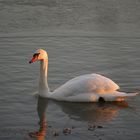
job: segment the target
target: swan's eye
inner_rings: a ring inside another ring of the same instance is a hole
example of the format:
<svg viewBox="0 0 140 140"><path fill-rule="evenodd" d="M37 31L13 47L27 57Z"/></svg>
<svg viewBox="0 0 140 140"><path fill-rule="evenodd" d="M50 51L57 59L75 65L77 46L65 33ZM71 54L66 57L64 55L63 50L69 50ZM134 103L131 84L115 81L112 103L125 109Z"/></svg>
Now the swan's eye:
<svg viewBox="0 0 140 140"><path fill-rule="evenodd" d="M38 57L40 53L36 53L32 56L34 57Z"/></svg>

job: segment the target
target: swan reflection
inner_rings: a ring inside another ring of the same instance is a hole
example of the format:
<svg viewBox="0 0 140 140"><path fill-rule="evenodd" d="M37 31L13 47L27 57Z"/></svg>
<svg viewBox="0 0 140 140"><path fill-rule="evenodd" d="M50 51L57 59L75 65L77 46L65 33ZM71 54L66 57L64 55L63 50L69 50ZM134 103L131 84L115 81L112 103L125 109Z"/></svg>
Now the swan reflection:
<svg viewBox="0 0 140 140"><path fill-rule="evenodd" d="M40 125L39 131L35 132L30 132L29 135L31 137L36 137L37 139L38 140L44 140L47 132L47 124L46 115L46 111L48 104L48 100L45 98L43 98L39 96L38 98L37 109L39 120L39 127Z"/></svg>
<svg viewBox="0 0 140 140"><path fill-rule="evenodd" d="M96 126L101 127L102 124L109 122L118 115L118 111L121 109L129 107L128 106L127 102L105 102L99 103L78 103L64 102L52 101L49 103L53 104L53 103L57 104L57 106L59 110L61 109L69 118L70 119L78 121L84 121L90 124L90 128L95 128ZM40 127L38 132L32 132L28 134L32 137L36 137L37 139L38 140L44 140L46 135L47 135L47 128L46 111L48 104L48 99L39 96L38 99L37 109L38 115L40 121L39 123ZM66 130L63 130L63 134L64 132Z"/></svg>
<svg viewBox="0 0 140 140"><path fill-rule="evenodd" d="M127 102L123 102L125 101L121 102L108 102L90 103L79 103L61 102L55 102L56 104L60 106L63 112L69 116L69 118L75 120L80 121L84 121L88 122L93 123L96 125L100 125L102 124L110 121L118 115L118 111L121 109L129 107L128 106Z"/></svg>

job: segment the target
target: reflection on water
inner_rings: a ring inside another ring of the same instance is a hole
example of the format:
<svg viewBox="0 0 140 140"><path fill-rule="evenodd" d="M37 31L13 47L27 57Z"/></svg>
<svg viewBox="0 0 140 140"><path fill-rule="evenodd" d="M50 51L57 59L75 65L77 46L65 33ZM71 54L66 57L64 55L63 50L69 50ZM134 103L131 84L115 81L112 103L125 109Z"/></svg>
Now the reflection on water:
<svg viewBox="0 0 140 140"><path fill-rule="evenodd" d="M92 123L96 125L100 125L106 123L110 121L118 115L118 111L121 109L129 107L128 106L127 102L113 102L109 103L105 102L93 103L79 103L61 102L54 102L57 104L61 107L62 111L70 117L68 118L79 121L84 121Z"/></svg>
<svg viewBox="0 0 140 140"><path fill-rule="evenodd" d="M84 121L88 123L89 125L89 129L87 130L91 130L95 128L95 127L99 127L102 128L101 124L102 125L109 122L118 115L118 111L121 109L127 108L128 106L127 102L112 102L106 103L108 102L90 103L79 103L63 102L53 101L53 103L57 104L62 110L67 116L68 114L69 119L72 119L78 121ZM47 135L47 123L46 112L48 105L48 99L39 96L38 99L37 109L39 120L39 131L37 132L30 132L29 135L31 137L36 137L37 139L38 140L44 140L46 135ZM62 132L65 134L70 134L71 132L70 128L64 128ZM53 131L52 135L54 136L58 136L59 135L58 132Z"/></svg>
<svg viewBox="0 0 140 140"><path fill-rule="evenodd" d="M30 132L29 135L31 137L36 137L37 139L38 140L44 140L47 132L47 124L46 115L46 111L48 103L48 100L45 98L43 98L39 96L38 99L37 110L39 119L39 123L40 127L38 132Z"/></svg>

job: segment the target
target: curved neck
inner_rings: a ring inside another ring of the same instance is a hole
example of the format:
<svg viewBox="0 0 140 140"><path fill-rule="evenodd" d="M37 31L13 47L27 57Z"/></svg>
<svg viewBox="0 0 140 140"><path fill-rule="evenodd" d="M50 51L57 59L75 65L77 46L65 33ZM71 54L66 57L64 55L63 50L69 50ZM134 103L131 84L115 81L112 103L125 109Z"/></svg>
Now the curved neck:
<svg viewBox="0 0 140 140"><path fill-rule="evenodd" d="M39 95L45 97L46 97L48 92L49 92L48 81L47 82L48 68L48 59L44 59L40 61L40 73L39 88Z"/></svg>

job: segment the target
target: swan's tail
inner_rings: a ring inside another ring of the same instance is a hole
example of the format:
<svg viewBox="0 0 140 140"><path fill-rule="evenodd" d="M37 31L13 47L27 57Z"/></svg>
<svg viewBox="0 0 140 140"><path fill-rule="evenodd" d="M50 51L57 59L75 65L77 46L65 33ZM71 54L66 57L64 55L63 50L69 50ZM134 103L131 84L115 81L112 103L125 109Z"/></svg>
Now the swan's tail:
<svg viewBox="0 0 140 140"><path fill-rule="evenodd" d="M125 97L132 97L137 95L139 93L125 93L127 94L123 96Z"/></svg>
<svg viewBox="0 0 140 140"><path fill-rule="evenodd" d="M121 95L116 98L116 101L123 101L127 98L129 97L133 97L137 95L139 93L128 93L118 92L123 95Z"/></svg>
<svg viewBox="0 0 140 140"><path fill-rule="evenodd" d="M135 96L139 93L128 93L116 91L115 92L109 95L109 94L103 96L103 97L105 100L106 101L124 101L126 98Z"/></svg>
<svg viewBox="0 0 140 140"><path fill-rule="evenodd" d="M125 98L129 97L132 97L137 95L139 93L128 93L116 91L113 93L114 96L119 97L125 97L123 98L127 97Z"/></svg>

